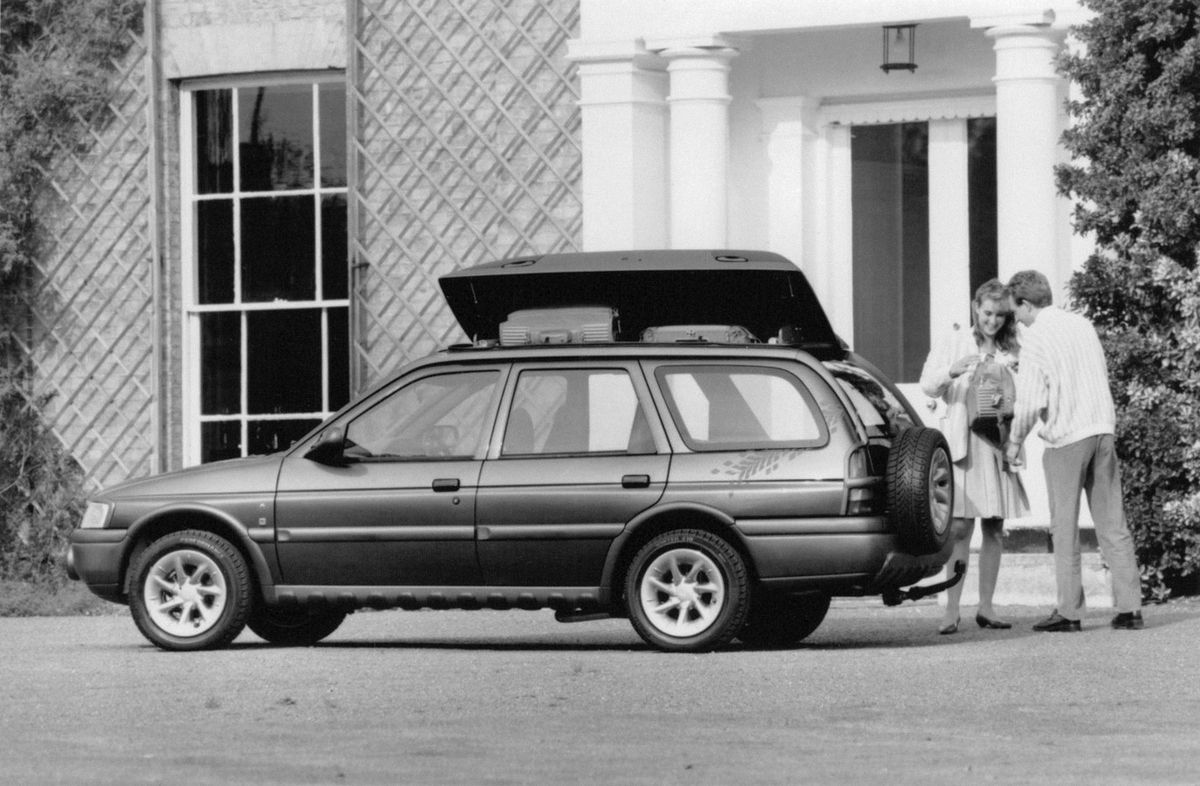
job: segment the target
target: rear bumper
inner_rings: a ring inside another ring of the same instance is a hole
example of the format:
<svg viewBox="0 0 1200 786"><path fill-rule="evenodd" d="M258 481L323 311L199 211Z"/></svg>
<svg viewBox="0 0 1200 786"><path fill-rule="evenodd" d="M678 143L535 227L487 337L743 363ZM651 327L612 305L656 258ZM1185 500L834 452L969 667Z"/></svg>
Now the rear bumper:
<svg viewBox="0 0 1200 786"><path fill-rule="evenodd" d="M822 520L823 532L814 521L805 523L806 532L798 532L794 522L785 532L782 526L775 533L765 534L762 526L742 528L745 541L759 578L766 584L780 589L812 585L825 587L834 594L875 595L911 585L937 574L950 559L955 538L954 534L936 554L914 555L902 550L886 519L864 517Z"/></svg>

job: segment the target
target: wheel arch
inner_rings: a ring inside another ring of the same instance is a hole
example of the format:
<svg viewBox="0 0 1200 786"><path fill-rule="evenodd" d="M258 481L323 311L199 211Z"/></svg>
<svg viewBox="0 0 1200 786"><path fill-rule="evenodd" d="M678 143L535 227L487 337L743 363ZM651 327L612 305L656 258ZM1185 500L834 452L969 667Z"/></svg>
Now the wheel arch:
<svg viewBox="0 0 1200 786"><path fill-rule="evenodd" d="M201 505L180 505L156 510L141 517L130 526L127 538L129 545L122 557L120 573L123 592L127 598L130 590L130 567L140 553L156 540L173 532L191 529L205 531L224 538L240 551L249 564L252 574L252 580L258 595L268 597L273 593L274 583L267 559L241 523L229 515L217 509Z"/></svg>
<svg viewBox="0 0 1200 786"><path fill-rule="evenodd" d="M609 550L603 571L601 585L606 590L608 601L615 603L620 600L626 572L636 552L651 539L666 531L683 528L707 530L723 537L740 553L751 575L752 580L756 580L757 571L747 544L734 519L722 510L702 504L679 502L657 506L642 512L628 523L623 531L613 542Z"/></svg>

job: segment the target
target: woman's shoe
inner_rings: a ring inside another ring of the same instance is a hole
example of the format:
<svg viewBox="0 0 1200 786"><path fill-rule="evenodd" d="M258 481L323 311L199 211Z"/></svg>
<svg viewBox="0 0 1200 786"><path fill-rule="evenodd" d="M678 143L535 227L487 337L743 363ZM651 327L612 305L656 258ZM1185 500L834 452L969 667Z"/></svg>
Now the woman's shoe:
<svg viewBox="0 0 1200 786"><path fill-rule="evenodd" d="M958 630L960 618L956 618L955 622L943 624L938 630L938 634L942 635L955 634Z"/></svg>
<svg viewBox="0 0 1200 786"><path fill-rule="evenodd" d="M1010 629L1013 625L1008 622L996 619L991 619L980 614L977 614L975 620L980 628L991 629Z"/></svg>

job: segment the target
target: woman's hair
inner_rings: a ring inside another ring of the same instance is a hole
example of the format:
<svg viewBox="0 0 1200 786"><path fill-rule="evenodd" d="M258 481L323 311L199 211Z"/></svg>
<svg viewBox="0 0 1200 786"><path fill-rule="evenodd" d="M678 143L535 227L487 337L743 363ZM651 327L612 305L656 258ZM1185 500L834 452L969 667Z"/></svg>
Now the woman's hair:
<svg viewBox="0 0 1200 786"><path fill-rule="evenodd" d="M991 300L997 302L1003 308L1007 308L1009 304L1010 289L999 279L992 279L982 284L976 291L973 303L976 308L982 305L985 300ZM1003 324L996 334L994 340L998 348L1009 353L1015 353L1019 348L1016 329L1016 320L1011 311L1006 314ZM971 317L974 337L977 345L982 343L984 339L976 321L975 308L972 308Z"/></svg>

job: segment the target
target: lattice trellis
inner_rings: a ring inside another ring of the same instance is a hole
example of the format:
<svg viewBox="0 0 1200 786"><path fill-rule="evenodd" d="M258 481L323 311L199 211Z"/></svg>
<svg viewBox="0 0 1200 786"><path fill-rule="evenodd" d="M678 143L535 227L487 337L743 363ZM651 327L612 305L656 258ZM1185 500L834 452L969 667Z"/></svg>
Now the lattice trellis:
<svg viewBox="0 0 1200 786"><path fill-rule="evenodd" d="M85 139L81 147L73 134L60 139L39 208L47 231L37 269L38 284L27 305L34 318L31 332L19 340L32 368L33 402L47 401L41 408L52 430L81 465L91 485L100 487L154 471L153 300L153 264L150 151L145 42L141 36L130 32L130 49L115 67L109 98L98 116L76 118Z"/></svg>
<svg viewBox="0 0 1200 786"><path fill-rule="evenodd" d="M364 0L354 5L353 46L349 75L353 134L351 232L354 261L355 388L359 390L402 363L462 338L436 284L439 275L489 259L578 248L581 224L578 89L564 52L578 25L578 0Z"/></svg>

